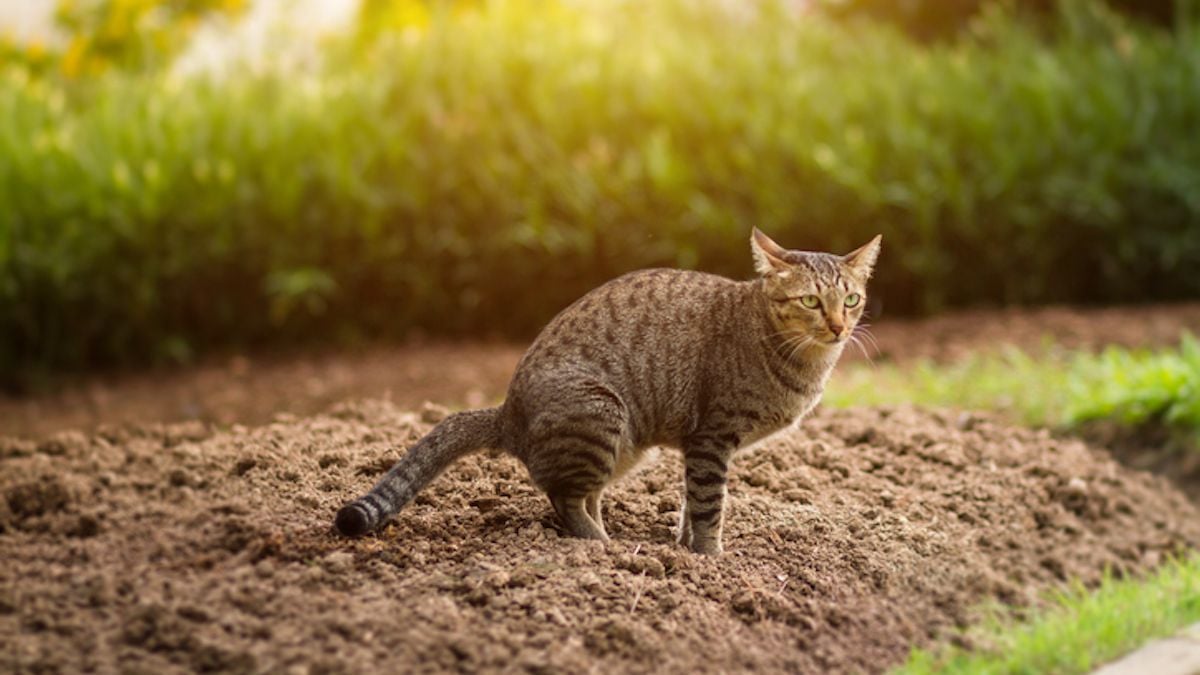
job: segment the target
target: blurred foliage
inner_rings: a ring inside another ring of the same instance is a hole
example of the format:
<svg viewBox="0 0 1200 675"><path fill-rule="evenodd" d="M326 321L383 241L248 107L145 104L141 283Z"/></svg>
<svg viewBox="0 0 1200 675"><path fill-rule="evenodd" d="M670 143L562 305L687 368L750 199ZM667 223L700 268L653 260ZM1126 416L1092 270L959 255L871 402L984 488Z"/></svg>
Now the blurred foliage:
<svg viewBox="0 0 1200 675"><path fill-rule="evenodd" d="M0 33L0 64L19 64L22 69L34 76L41 76L56 67L60 55L41 40L28 41L20 40L6 33Z"/></svg>
<svg viewBox="0 0 1200 675"><path fill-rule="evenodd" d="M950 38L956 37L970 29L972 20L997 3L993 0L857 0L815 0L817 7L827 15L839 19L867 18L891 24L922 40ZM1178 21L1188 21L1196 5L1196 0L1106 0L1106 6L1141 20L1164 26L1172 25ZM1010 11L1020 11L1030 18L1046 18L1055 16L1061 0L1005 0L1004 4ZM1065 0L1078 4L1096 4L1101 0Z"/></svg>
<svg viewBox="0 0 1200 675"><path fill-rule="evenodd" d="M55 25L66 38L61 46L38 41L25 43L8 37L0 37L0 63L20 64L32 75L45 75L55 70L67 79L93 77L110 69L137 70L165 67L188 43L188 39L201 20L215 16L237 17L247 9L250 0L58 0L53 16Z"/></svg>
<svg viewBox="0 0 1200 675"><path fill-rule="evenodd" d="M882 231L885 244L874 292L891 311L926 311L964 304L1165 300L1200 294L1200 56L1200 32L1191 23L1169 32L1134 26L1104 11L1067 10L1053 40L1005 12L990 12L961 43L920 46L887 27L844 25L775 5L690 3L682 0L656 3L486 3L467 11L431 11L427 22L325 47L325 63L310 70L261 63L212 76L114 69L68 84L13 62L0 69L0 378L11 387L39 371L183 357L212 348L399 335L412 331L527 335L585 290L627 270L656 265L695 267L733 276L749 275L748 231L755 224L792 247L846 251Z"/></svg>
<svg viewBox="0 0 1200 675"><path fill-rule="evenodd" d="M55 13L55 22L71 37L62 58L62 72L69 77L91 76L111 67L126 69L141 69L166 65L188 42L188 38L201 19L215 15L236 16L245 11L249 0L59 0Z"/></svg>
<svg viewBox="0 0 1200 675"><path fill-rule="evenodd" d="M356 23L358 44L369 44L382 35L408 32L415 35L425 31L433 20L435 14L452 17L468 12L479 11L485 4L485 0L361 0Z"/></svg>

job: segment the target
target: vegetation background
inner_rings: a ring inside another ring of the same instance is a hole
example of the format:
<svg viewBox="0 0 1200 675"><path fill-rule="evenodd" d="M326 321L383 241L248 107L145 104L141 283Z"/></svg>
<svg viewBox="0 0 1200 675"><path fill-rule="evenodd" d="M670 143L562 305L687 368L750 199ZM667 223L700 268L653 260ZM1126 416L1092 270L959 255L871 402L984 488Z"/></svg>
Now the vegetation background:
<svg viewBox="0 0 1200 675"><path fill-rule="evenodd" d="M325 37L311 59L267 58L194 72L172 66L191 32L205 20L233 20L246 9L245 0L63 0L55 16L69 38L56 47L5 42L0 79L0 378L9 390L36 387L53 374L102 365L184 361L211 350L312 342L346 343L413 333L526 336L586 289L627 270L663 264L746 276L745 238L751 224L798 248L845 250L882 231L889 253L882 259L873 314L927 312L956 306L1059 302L1159 301L1200 295L1200 46L1200 32L1185 3L1137 4L1132 16L1098 2L964 3L935 27L921 19L943 3L697 3L368 1L354 29Z"/></svg>

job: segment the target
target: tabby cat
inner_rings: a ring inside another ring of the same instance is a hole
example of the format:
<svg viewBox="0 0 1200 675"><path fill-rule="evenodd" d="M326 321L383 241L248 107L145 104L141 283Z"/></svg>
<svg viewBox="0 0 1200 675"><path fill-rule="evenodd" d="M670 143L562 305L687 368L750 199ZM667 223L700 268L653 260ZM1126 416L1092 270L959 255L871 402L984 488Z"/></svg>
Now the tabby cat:
<svg viewBox="0 0 1200 675"><path fill-rule="evenodd" d="M593 290L555 317L536 339L519 364L501 406L450 415L421 440L365 495L339 510L334 525L343 536L358 536L378 528L453 461L484 447L505 450L525 463L535 484L546 492L566 531L577 537L607 540L600 501L605 487L634 467L650 446L669 445L683 450L686 482L678 541L698 553L720 553L727 477L733 453L798 420L817 404L830 373L863 313L867 283L880 249L880 236L847 255L785 250L755 228L750 241L758 277L743 283L699 272L659 269L630 273Z"/></svg>

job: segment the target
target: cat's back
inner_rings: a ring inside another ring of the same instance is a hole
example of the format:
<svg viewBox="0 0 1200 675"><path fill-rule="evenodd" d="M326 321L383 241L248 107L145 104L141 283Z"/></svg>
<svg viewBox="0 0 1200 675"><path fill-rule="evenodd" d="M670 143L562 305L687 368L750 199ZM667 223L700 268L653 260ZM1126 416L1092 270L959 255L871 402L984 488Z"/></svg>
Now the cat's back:
<svg viewBox="0 0 1200 675"><path fill-rule="evenodd" d="M710 334L728 313L723 311L739 293L743 283L707 273L669 269L647 269L626 274L590 291L551 320L535 340L521 361L513 385L519 385L522 380L573 373L589 374L615 385L637 384L653 371L669 376L684 375L695 369L696 360Z"/></svg>
<svg viewBox="0 0 1200 675"><path fill-rule="evenodd" d="M553 356L560 353L582 356L599 355L596 350L622 352L653 350L661 346L655 340L671 339L677 346L700 341L717 310L739 286L738 282L708 273L670 269L649 269L629 273L592 290L559 314L546 326L531 347L527 356Z"/></svg>

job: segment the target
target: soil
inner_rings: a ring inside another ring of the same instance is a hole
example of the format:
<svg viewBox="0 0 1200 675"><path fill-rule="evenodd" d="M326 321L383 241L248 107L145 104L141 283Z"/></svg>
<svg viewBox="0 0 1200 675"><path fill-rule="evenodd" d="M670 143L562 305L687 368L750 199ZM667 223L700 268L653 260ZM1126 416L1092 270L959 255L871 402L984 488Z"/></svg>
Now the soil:
<svg viewBox="0 0 1200 675"><path fill-rule="evenodd" d="M261 424L282 410L308 416L348 398L387 398L408 409L430 400L446 405L475 407L501 398L526 343L413 343L398 345L378 345L353 351L236 355L177 370L119 374L82 380L54 394L20 398L0 396L0 435L42 436L66 428L91 429L107 424L201 420L226 425L236 423ZM1032 310L971 311L924 319L880 319L872 327L878 348L870 351L876 361L900 361L923 358L949 362L973 351L989 350L1008 344L1035 351L1051 340L1070 348L1096 349L1105 345L1158 346L1175 344L1184 329L1200 334L1200 303L1094 309L1057 307ZM850 361L863 357L851 348L843 359Z"/></svg>
<svg viewBox="0 0 1200 675"><path fill-rule="evenodd" d="M1200 510L1163 479L1122 467L1100 449L975 414L897 408L820 411L800 427L745 450L735 461L723 556L697 556L671 543L683 469L672 450L608 491L605 509L610 543L561 538L546 502L512 458L484 453L455 464L378 535L356 540L338 539L328 525L337 507L362 491L445 411L432 405L417 413L377 400L342 404L311 418L283 415L264 427L219 429L204 422L108 428L0 443L0 672L275 672L302 673L459 671L554 672L877 672L903 661L910 647L950 634L990 598L1022 606L1072 577L1095 584L1107 568L1122 574L1142 574L1176 552L1200 546Z"/></svg>

